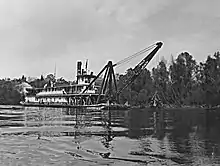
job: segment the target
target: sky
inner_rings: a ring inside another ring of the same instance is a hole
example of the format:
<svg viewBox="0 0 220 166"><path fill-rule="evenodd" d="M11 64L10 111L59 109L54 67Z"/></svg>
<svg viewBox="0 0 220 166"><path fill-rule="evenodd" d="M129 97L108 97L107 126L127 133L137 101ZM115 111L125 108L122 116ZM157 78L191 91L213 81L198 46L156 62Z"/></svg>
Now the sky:
<svg viewBox="0 0 220 166"><path fill-rule="evenodd" d="M220 12L219 8L220 4L220 0L114 0L11 0L0 0L0 73L0 78L28 76L40 77L41 74L46 75L54 72L56 64L57 77L63 77L69 80L75 80L76 61L89 59L89 68L97 74L109 60L116 62L158 41L162 41L164 44L162 48L150 63L147 68L156 67L159 60L163 57L169 61L172 54L175 58L179 53L187 51L198 61L204 61L208 55L212 55L220 49ZM137 59L120 68L116 68L116 72L123 73L127 68L134 67L141 59Z"/></svg>

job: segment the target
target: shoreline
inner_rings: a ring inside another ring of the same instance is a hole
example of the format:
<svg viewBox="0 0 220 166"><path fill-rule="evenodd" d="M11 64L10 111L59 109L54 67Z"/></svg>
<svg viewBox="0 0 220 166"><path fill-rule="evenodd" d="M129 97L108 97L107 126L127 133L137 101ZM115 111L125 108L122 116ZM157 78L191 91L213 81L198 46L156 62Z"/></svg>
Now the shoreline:
<svg viewBox="0 0 220 166"><path fill-rule="evenodd" d="M112 110L112 109L116 110L120 110L137 109L150 109L165 110L184 109L196 109L213 110L220 109L220 105L216 106L186 106L188 105L182 106L170 105L166 105L159 107L152 107L148 105L129 106L125 105L118 104L109 106L107 105L100 104L94 105L73 105L55 104L34 104L30 103L30 104L11 105L0 105L0 110L2 109L6 109L17 110L21 109L25 107L43 107L62 108L79 108L96 109L100 108L98 109L108 110L108 109Z"/></svg>

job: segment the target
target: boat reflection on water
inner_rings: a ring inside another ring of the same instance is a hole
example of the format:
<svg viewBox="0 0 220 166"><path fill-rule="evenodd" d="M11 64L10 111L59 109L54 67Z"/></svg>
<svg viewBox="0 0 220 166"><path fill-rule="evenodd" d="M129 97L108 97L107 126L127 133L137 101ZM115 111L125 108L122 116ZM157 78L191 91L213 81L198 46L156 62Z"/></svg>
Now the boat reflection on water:
<svg viewBox="0 0 220 166"><path fill-rule="evenodd" d="M24 165L28 163L34 165L38 164L47 165L52 162L58 165L64 165L82 163L85 165L97 165L101 164L118 165L128 165L152 163L157 165L161 165L165 164L170 165L182 164L187 165L216 165L220 164L220 135L219 131L220 127L220 111L209 111L200 109L184 110L133 109L124 111L120 110L92 110L68 108L69 109L59 108L30 108L32 107L17 111L1 110L0 115L1 143L0 147L2 150L1 155L3 156L0 160L2 165L7 165L9 158L12 163L20 163Z"/></svg>

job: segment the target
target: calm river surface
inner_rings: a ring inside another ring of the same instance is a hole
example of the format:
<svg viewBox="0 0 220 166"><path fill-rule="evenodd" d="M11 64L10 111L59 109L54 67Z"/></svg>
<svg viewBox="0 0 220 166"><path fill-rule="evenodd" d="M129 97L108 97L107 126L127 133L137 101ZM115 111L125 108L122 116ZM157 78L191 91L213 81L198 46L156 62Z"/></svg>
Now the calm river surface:
<svg viewBox="0 0 220 166"><path fill-rule="evenodd" d="M123 166L152 165L220 165L220 111L207 111L198 109L178 110L164 110L136 109L125 111L114 110L110 112L106 111L83 110L75 109L37 108L29 108L18 110L14 110L0 109L0 165L58 165L65 166L80 165L84 166L95 165Z"/></svg>

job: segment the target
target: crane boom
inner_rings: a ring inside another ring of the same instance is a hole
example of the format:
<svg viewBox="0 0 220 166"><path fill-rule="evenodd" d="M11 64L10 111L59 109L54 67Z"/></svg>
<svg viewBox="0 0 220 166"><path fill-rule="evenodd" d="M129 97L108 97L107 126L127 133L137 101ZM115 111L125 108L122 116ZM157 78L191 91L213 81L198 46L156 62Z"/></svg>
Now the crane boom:
<svg viewBox="0 0 220 166"><path fill-rule="evenodd" d="M129 85L141 74L143 70L154 56L162 46L163 44L162 42L158 42L158 43L152 45L122 60L115 64L112 63L112 61L109 61L103 68L99 73L90 83L83 91L82 94L86 92L101 75L101 74L105 72L99 92L97 100L97 102L98 104L101 99L104 94L105 95L109 97L105 97L110 101L116 100L116 104L118 102L118 98L120 93ZM120 90L118 90L116 80L114 71L114 67L118 66L129 61L133 58L143 54L150 50L152 50L149 54L136 65L133 71L135 71L134 72L131 78L126 81L126 85ZM108 91L107 89L108 86Z"/></svg>
<svg viewBox="0 0 220 166"><path fill-rule="evenodd" d="M135 66L134 71L134 72L133 76L129 79L128 80L126 84L122 89L117 92L117 96L118 95L127 87L140 75L143 70L154 56L162 46L163 44L162 42L158 42L157 44L156 42L156 46L144 59L143 58L141 62L139 62L139 64Z"/></svg>

